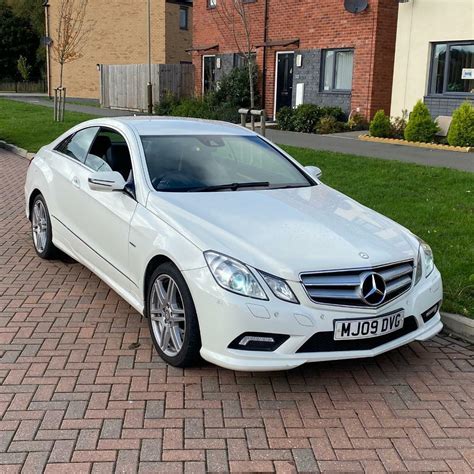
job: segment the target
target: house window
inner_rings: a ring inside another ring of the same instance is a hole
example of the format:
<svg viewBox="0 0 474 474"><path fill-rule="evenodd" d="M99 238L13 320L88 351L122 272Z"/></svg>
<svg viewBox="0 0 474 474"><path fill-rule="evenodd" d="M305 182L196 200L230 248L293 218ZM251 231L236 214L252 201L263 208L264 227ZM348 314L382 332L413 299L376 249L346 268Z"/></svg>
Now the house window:
<svg viewBox="0 0 474 474"><path fill-rule="evenodd" d="M474 94L474 41L469 42L434 44L432 48L431 75L429 92L432 94L458 93L456 94Z"/></svg>
<svg viewBox="0 0 474 474"><path fill-rule="evenodd" d="M216 8L217 4L217 0L207 0L208 9L209 8Z"/></svg>
<svg viewBox="0 0 474 474"><path fill-rule="evenodd" d="M350 49L341 49L339 50L327 50L323 51L323 58L322 91L350 91L352 88L353 62L354 51Z"/></svg>
<svg viewBox="0 0 474 474"><path fill-rule="evenodd" d="M180 7L179 16L179 25L181 30L188 30L188 8L186 7Z"/></svg>
<svg viewBox="0 0 474 474"><path fill-rule="evenodd" d="M239 53L235 53L234 55L233 62L233 67L236 68L242 68L247 66L247 56L243 54ZM250 57L252 62L255 63L256 59L256 53L251 53Z"/></svg>
<svg viewBox="0 0 474 474"><path fill-rule="evenodd" d="M216 87L215 73L216 69L216 56L203 56L203 92L204 94L211 91L214 91Z"/></svg>

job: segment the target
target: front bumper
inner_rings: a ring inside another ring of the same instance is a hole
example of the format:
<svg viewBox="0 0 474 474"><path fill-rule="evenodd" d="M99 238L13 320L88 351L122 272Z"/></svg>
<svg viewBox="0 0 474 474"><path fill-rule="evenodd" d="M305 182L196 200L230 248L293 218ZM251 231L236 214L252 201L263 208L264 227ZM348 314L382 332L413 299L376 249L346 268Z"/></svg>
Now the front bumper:
<svg viewBox="0 0 474 474"><path fill-rule="evenodd" d="M263 281L259 281L269 297L268 301L259 300L243 297L226 291L217 285L208 267L183 272L193 297L200 324L202 344L201 354L204 359L219 366L234 370L253 371L285 370L297 367L305 363L323 361L372 357L416 340L423 341L431 338L441 331L442 327L439 311L425 323L421 315L426 310L442 300L442 287L441 276L436 268L428 278L423 278L414 288L387 304L377 309L334 306L313 303L306 294L301 284L294 282L289 283L301 304L286 303L274 297ZM405 310L405 318L413 316L416 322L411 332L366 350L333 350L325 352L297 352L314 334L321 332L327 333L334 330L334 320L355 319L380 316L401 309ZM289 335L288 339L275 350L270 352L229 349L229 344L242 334L247 332L280 334Z"/></svg>

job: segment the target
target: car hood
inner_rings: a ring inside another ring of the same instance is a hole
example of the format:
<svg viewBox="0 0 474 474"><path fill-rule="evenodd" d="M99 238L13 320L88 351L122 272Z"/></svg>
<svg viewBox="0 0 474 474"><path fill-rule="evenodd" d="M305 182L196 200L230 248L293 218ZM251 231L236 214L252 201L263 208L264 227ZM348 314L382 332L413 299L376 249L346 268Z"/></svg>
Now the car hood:
<svg viewBox="0 0 474 474"><path fill-rule="evenodd" d="M290 280L299 280L300 272L369 267L416 257L417 242L414 236L400 225L323 184L315 186L294 189L254 190L200 193L151 193L146 207L177 230L202 250L214 250L238 259L253 267Z"/></svg>

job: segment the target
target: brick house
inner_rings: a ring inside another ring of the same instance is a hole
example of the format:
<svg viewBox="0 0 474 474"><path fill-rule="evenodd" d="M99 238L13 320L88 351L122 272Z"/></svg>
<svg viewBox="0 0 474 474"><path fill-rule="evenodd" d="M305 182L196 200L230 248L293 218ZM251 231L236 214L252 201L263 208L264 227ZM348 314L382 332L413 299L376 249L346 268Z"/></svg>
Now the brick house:
<svg viewBox="0 0 474 474"><path fill-rule="evenodd" d="M64 81L69 97L98 99L100 95L99 72L98 68L100 64L146 64L148 59L147 8L147 0L93 0L88 3L86 21L93 21L94 26L82 52L81 58L64 66ZM190 61L190 57L186 50L192 46L192 0L151 0L152 42L152 62L158 64L170 64ZM45 5L47 28L53 43L57 34L58 16L60 0L48 0ZM48 47L49 62L48 83L50 92L59 85L59 64L54 61L51 47Z"/></svg>
<svg viewBox="0 0 474 474"><path fill-rule="evenodd" d="M295 106L305 102L342 107L345 112L357 111L370 118L379 108L389 112L390 106L398 4L397 0L369 0L366 8L357 13L351 13L346 9L344 0L244 0L250 20L252 46L261 75L260 88L267 113L272 118L281 106ZM231 29L225 26L222 16L222 2L229 4L230 0L199 0L194 2L193 39L193 63L195 67L195 86L198 94L215 87L220 78L239 63L238 49ZM243 35L242 30L236 20L236 35Z"/></svg>

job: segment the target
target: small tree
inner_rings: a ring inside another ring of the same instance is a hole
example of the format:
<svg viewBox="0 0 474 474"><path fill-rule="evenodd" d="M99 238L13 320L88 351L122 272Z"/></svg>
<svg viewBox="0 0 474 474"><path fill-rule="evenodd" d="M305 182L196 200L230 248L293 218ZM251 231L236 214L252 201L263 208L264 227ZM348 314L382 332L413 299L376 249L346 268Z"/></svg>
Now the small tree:
<svg viewBox="0 0 474 474"><path fill-rule="evenodd" d="M75 61L82 57L82 51L93 26L92 22L87 22L86 19L88 0L60 0L59 4L58 21L56 32L56 37L53 44L53 48L54 58L60 67L59 88L63 89L63 76L65 64Z"/></svg>
<svg viewBox="0 0 474 474"><path fill-rule="evenodd" d="M384 110L380 110L376 112L376 113L373 119L370 124L369 131L371 136L376 137L384 138L388 138L392 136L392 127L390 117L385 114Z"/></svg>
<svg viewBox="0 0 474 474"><path fill-rule="evenodd" d="M448 134L448 143L453 146L474 147L474 108L470 103L466 101L453 113L453 117Z"/></svg>
<svg viewBox="0 0 474 474"><path fill-rule="evenodd" d="M253 51L251 23L250 19L250 15L248 11L248 0L223 0L218 9L219 15L219 22L216 22L216 26L220 29L224 29L226 32L231 34L235 45L240 55L245 58L248 74L250 101L250 108L254 110L256 96L255 92L254 77Z"/></svg>
<svg viewBox="0 0 474 474"><path fill-rule="evenodd" d="M420 100L419 100L411 113L406 127L404 132L404 136L407 141L429 143L433 141L438 129L438 127L432 118L426 105Z"/></svg>
<svg viewBox="0 0 474 474"><path fill-rule="evenodd" d="M17 63L17 68L20 75L23 81L27 82L30 78L32 68L28 63L27 59L23 56L21 55L18 60Z"/></svg>

